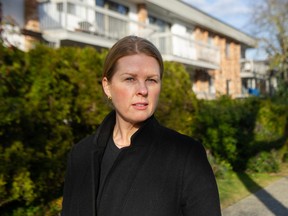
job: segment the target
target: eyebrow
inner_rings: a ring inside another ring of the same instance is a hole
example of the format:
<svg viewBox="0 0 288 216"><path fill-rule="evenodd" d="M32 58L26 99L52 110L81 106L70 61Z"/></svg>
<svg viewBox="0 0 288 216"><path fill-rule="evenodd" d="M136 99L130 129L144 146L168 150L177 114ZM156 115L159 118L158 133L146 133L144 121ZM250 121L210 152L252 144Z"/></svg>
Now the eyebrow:
<svg viewBox="0 0 288 216"><path fill-rule="evenodd" d="M136 73L126 72L122 74L119 75L122 76L128 75L131 76L135 77L139 74ZM146 76L150 78L151 77L160 77L160 74L149 74Z"/></svg>

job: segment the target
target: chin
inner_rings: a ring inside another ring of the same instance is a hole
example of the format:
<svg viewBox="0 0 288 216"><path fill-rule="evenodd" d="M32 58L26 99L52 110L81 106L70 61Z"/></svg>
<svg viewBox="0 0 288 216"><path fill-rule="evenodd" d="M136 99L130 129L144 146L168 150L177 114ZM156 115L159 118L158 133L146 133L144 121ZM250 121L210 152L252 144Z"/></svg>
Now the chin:
<svg viewBox="0 0 288 216"><path fill-rule="evenodd" d="M140 123L145 121L153 115L151 114L145 114L141 115L138 115L133 118L131 118L132 122L135 123Z"/></svg>

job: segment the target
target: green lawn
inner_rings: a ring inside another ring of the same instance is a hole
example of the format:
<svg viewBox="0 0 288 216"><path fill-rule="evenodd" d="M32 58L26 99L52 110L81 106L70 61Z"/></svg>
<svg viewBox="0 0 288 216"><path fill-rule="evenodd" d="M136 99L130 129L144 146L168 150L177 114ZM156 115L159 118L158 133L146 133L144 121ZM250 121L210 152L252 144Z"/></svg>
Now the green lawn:
<svg viewBox="0 0 288 216"><path fill-rule="evenodd" d="M269 185L270 184L284 176L288 176L288 163L281 165L281 171L278 173L272 173L274 174L268 173L229 173L225 178L221 179L217 179L218 186L219 190L221 203L221 207L224 208L244 198L254 192Z"/></svg>

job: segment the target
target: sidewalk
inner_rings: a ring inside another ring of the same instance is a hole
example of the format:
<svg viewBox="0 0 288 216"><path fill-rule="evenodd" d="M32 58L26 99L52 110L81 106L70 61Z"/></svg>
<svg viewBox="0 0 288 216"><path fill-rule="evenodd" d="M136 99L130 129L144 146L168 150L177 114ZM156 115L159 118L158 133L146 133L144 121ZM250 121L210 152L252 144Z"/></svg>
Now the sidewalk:
<svg viewBox="0 0 288 216"><path fill-rule="evenodd" d="M251 195L238 202L233 205L226 208L222 211L222 216L288 216L288 177L285 177L272 184L265 188L260 190L254 194Z"/></svg>

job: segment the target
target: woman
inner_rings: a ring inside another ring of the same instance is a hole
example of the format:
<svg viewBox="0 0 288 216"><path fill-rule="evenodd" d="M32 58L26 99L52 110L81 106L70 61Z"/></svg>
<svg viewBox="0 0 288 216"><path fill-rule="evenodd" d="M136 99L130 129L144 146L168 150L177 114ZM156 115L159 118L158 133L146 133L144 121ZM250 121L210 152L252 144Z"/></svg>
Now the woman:
<svg viewBox="0 0 288 216"><path fill-rule="evenodd" d="M104 92L113 105L114 109L105 119L94 134L84 139L74 146L70 153L68 167L65 181L62 216L172 216L221 216L217 186L212 170L207 160L206 154L202 145L191 138L164 127L159 124L153 115L156 109L161 88L161 82L163 71L163 63L161 55L154 45L145 39L134 36L127 36L119 41L110 49L104 64L102 84Z"/></svg>

